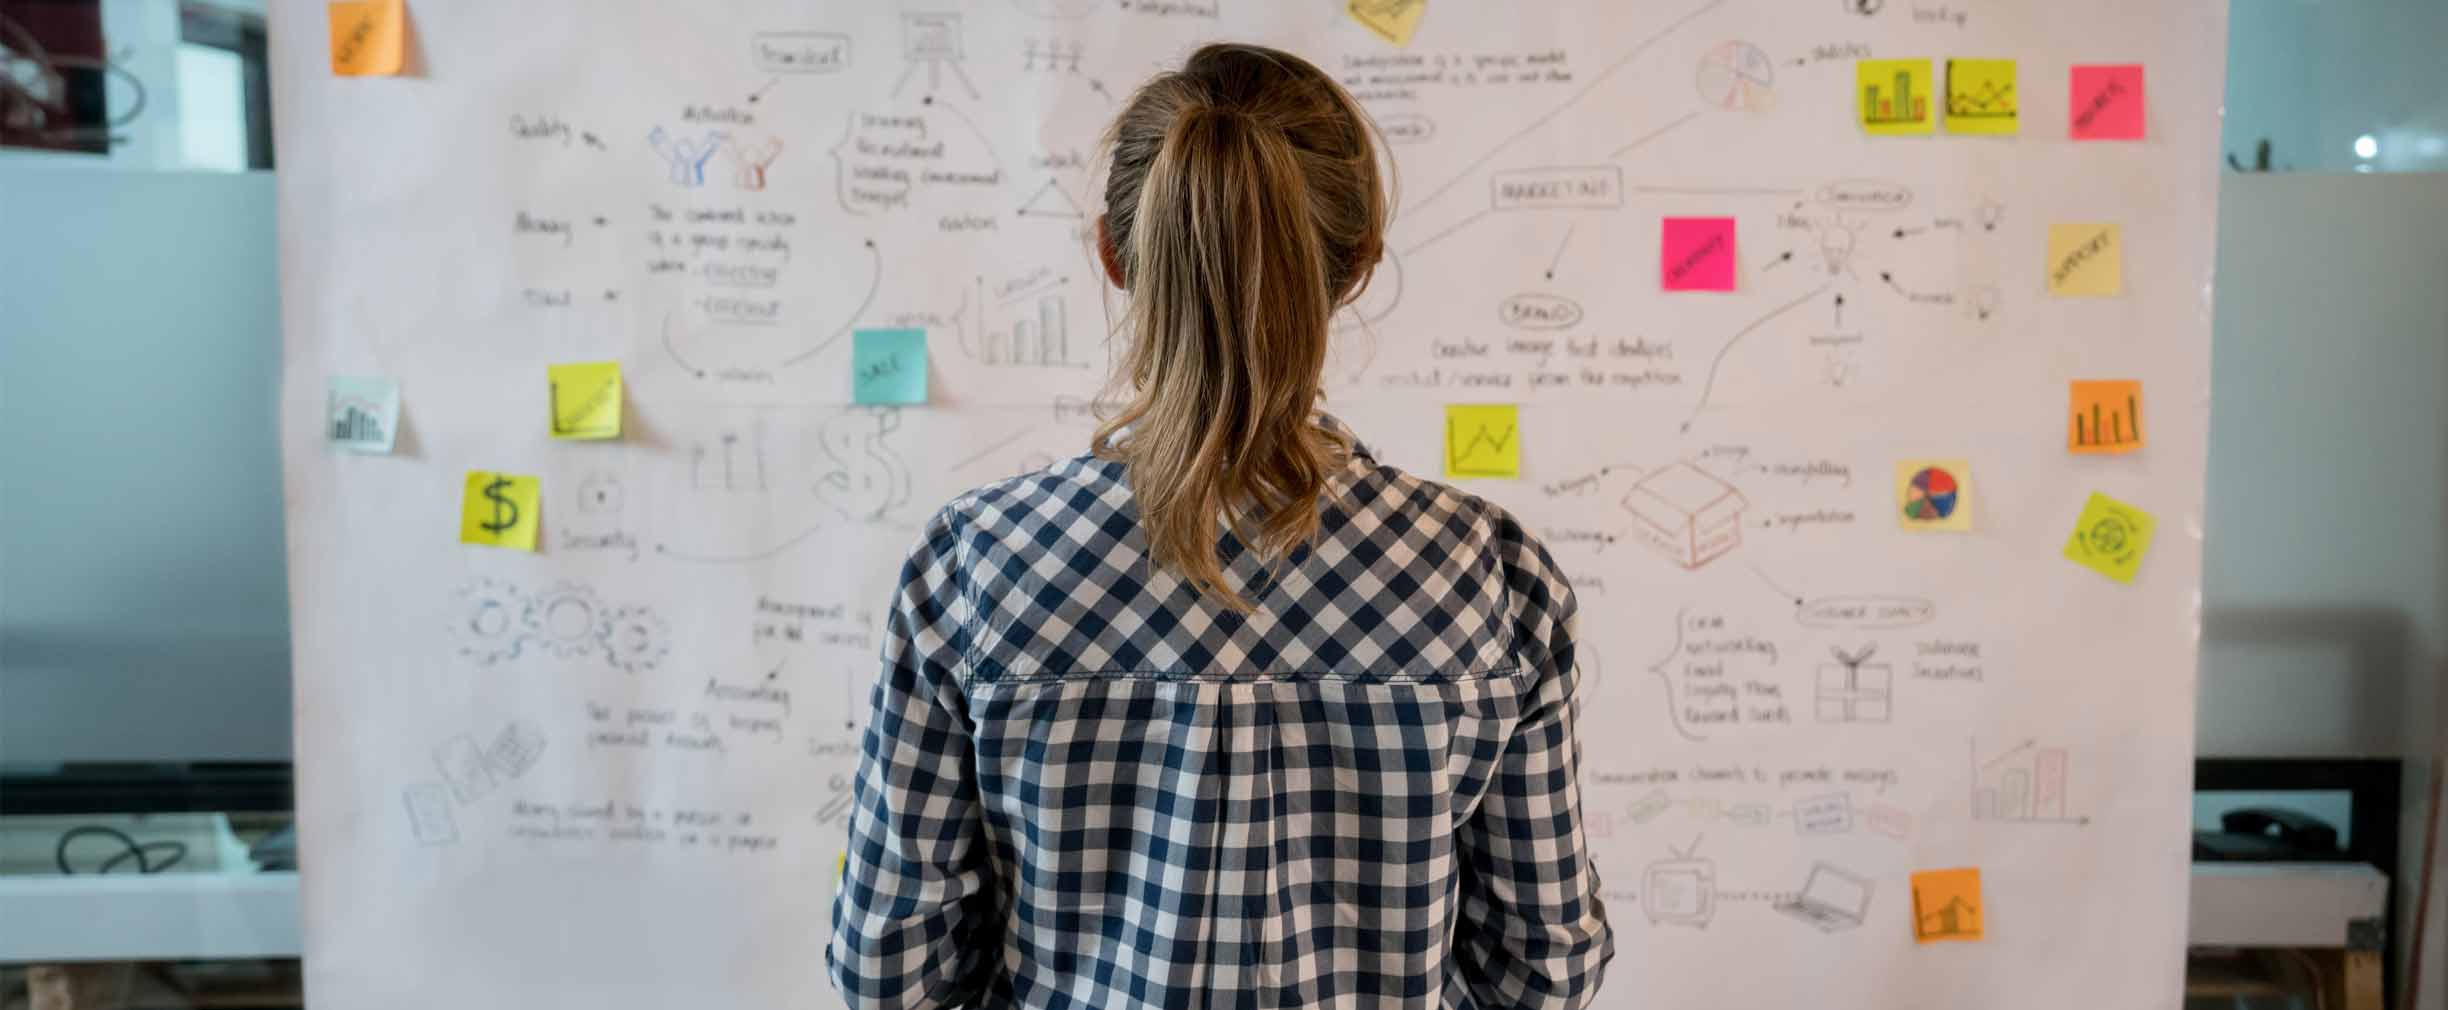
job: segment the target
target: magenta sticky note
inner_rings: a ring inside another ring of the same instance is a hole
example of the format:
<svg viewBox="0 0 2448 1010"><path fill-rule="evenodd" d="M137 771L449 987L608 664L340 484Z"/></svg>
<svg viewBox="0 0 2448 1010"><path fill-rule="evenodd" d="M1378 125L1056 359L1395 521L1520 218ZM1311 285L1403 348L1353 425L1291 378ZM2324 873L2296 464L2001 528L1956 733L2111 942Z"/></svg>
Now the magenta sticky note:
<svg viewBox="0 0 2448 1010"><path fill-rule="evenodd" d="M1670 217L1663 220L1661 255L1661 286L1666 291L1733 291L1736 283L1736 221L1730 217L1682 218Z"/></svg>
<svg viewBox="0 0 2448 1010"><path fill-rule="evenodd" d="M2144 66L2133 65L2076 65L2071 68L2069 110L2071 138L2075 140L2137 140L2145 137L2145 113Z"/></svg>

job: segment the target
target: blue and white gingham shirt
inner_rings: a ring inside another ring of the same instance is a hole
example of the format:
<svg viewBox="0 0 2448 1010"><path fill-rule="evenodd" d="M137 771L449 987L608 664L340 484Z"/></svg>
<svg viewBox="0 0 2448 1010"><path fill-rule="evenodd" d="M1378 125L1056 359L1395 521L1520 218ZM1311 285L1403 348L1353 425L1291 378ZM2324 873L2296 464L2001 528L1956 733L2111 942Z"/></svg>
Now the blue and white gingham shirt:
<svg viewBox="0 0 2448 1010"><path fill-rule="evenodd" d="M1356 448L1324 493L1320 537L1268 571L1223 531L1228 577L1259 609L1234 615L1153 565L1122 466L1086 455L968 492L935 513L908 557L894 598L849 818L846 875L834 907L828 972L851 1008L1449 1008L1579 1008L1592 1001L1615 946L1585 844L1577 779L1575 596L1545 549L1504 509L1377 462L1337 418L1316 416Z"/></svg>

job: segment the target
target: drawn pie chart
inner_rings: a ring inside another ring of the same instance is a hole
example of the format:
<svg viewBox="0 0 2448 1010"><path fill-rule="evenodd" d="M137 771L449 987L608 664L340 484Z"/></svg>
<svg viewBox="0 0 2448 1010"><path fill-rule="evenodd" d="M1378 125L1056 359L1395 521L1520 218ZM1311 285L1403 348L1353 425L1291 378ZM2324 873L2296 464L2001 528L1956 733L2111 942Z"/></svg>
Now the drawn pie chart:
<svg viewBox="0 0 2448 1010"><path fill-rule="evenodd" d="M1959 499L1959 485L1954 475L1939 467L1926 467L1915 473L1910 479L1903 508L1905 517L1912 520L1929 521L1946 519L1956 510Z"/></svg>
<svg viewBox="0 0 2448 1010"><path fill-rule="evenodd" d="M1774 63L1761 49L1747 42L1731 41L1718 45L1705 54L1697 69L1696 84L1700 97L1709 104L1722 109L1755 112L1763 111L1773 105Z"/></svg>

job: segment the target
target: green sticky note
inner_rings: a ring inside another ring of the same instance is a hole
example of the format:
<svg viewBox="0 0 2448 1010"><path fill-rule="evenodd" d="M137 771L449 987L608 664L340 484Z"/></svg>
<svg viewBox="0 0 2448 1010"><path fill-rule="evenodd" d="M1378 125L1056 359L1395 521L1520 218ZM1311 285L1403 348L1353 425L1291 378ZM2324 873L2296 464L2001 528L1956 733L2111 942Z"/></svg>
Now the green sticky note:
<svg viewBox="0 0 2448 1010"><path fill-rule="evenodd" d="M922 328L857 330L854 334L852 391L855 404L918 404L927 401L927 372L925 332Z"/></svg>
<svg viewBox="0 0 2448 1010"><path fill-rule="evenodd" d="M590 362L554 365L548 368L551 437L558 439L616 439L621 435L623 385L618 362Z"/></svg>
<svg viewBox="0 0 2448 1010"><path fill-rule="evenodd" d="M2155 519L2150 513L2094 491L2080 516L2064 550L2066 558L2122 583L2131 583L2149 548L2155 527Z"/></svg>
<svg viewBox="0 0 2448 1010"><path fill-rule="evenodd" d="M1516 404L1449 404L1446 409L1445 458L1444 474L1448 477L1518 478L1520 473L1520 445Z"/></svg>

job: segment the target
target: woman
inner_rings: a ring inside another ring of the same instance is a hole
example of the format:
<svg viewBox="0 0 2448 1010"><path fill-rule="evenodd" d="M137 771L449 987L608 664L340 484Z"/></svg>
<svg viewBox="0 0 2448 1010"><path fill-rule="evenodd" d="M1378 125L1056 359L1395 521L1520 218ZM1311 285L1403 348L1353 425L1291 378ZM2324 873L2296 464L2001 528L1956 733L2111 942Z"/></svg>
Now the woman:
<svg viewBox="0 0 2448 1010"><path fill-rule="evenodd" d="M827 967L852 1008L1581 1007L1591 1002L1614 946L1580 824L1572 591L1543 547L1500 507L1380 463L1340 420L1316 408L1331 316L1359 292L1379 256L1387 212L1366 114L1324 73L1290 54L1248 45L1210 45L1140 89L1107 135L1111 165L1099 243L1107 274L1129 299L1128 404L1098 430L1090 454L965 493L934 515L901 572L861 761Z"/></svg>

